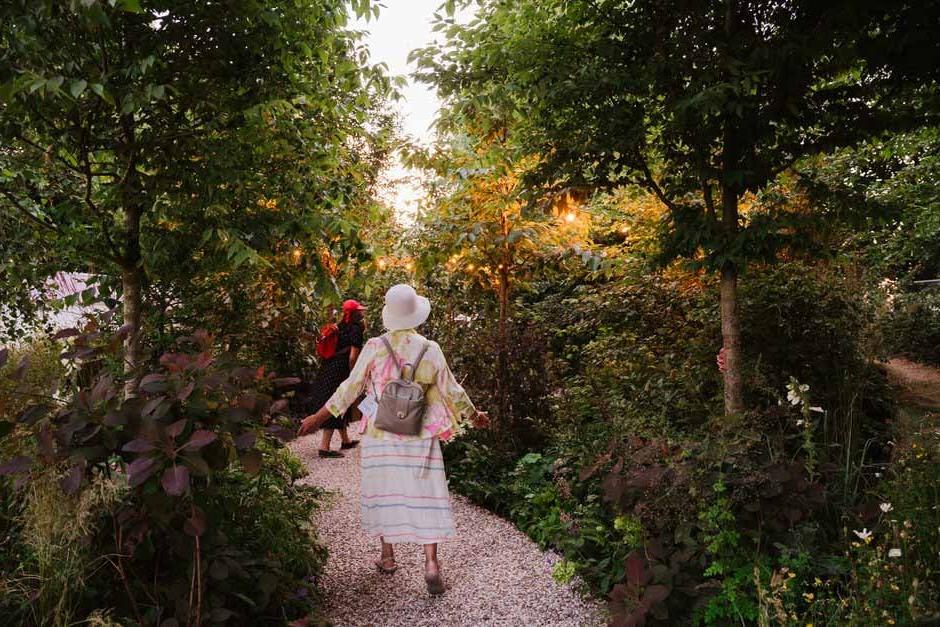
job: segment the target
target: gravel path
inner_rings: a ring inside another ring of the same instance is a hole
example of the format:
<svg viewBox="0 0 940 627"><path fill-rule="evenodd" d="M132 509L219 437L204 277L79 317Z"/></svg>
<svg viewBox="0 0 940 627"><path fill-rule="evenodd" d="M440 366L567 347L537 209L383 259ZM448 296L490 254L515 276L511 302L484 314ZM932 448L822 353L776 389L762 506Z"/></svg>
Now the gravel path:
<svg viewBox="0 0 940 627"><path fill-rule="evenodd" d="M929 410L936 411L940 410L940 369L898 357L890 360L884 364L889 377L902 391L902 399L924 407Z"/></svg>
<svg viewBox="0 0 940 627"><path fill-rule="evenodd" d="M311 473L304 481L336 492L331 502L317 517L318 531L330 554L323 577L326 614L335 625L369 625L384 626L417 625L558 626L605 625L606 619L602 602L585 599L571 586L560 585L551 578L551 564L559 558L542 550L508 522L467 501L463 497L452 495L458 540L440 545L439 556L448 592L437 599L428 596L423 578L423 553L420 545L396 545L396 557L400 569L390 577L379 574L373 564L380 550L377 541L368 539L361 531L359 521L359 477L358 450L342 459L319 459L316 454L319 433L296 440L291 447L307 465ZM334 449L339 445L334 436Z"/></svg>

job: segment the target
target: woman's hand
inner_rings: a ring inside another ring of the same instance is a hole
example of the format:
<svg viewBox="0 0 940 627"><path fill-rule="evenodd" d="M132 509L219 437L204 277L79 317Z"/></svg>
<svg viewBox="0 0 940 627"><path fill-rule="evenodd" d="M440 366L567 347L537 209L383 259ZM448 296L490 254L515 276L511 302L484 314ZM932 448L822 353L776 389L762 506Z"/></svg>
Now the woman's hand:
<svg viewBox="0 0 940 627"><path fill-rule="evenodd" d="M477 411L475 415L471 419L472 425L476 428L484 429L490 427L490 421L489 417L487 413L482 411Z"/></svg>
<svg viewBox="0 0 940 627"><path fill-rule="evenodd" d="M314 414L307 416L302 422L298 431L298 437L306 435L316 430L327 420L330 415L330 413L326 406L324 406Z"/></svg>

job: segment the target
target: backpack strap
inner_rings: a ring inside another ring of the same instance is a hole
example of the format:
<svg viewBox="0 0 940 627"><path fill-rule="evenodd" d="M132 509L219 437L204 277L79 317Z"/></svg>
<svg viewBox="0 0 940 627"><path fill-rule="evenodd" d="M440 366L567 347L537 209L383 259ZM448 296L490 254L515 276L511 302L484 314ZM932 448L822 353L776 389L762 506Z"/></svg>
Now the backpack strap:
<svg viewBox="0 0 940 627"><path fill-rule="evenodd" d="M399 359L393 348L386 335L382 335L381 339L385 345L399 371L399 376L403 376L403 365Z"/></svg>
<svg viewBox="0 0 940 627"><path fill-rule="evenodd" d="M417 358L411 367L411 375L409 381L413 382L417 370L429 347L429 343L425 343L420 352ZM402 377L404 374L402 371Z"/></svg>

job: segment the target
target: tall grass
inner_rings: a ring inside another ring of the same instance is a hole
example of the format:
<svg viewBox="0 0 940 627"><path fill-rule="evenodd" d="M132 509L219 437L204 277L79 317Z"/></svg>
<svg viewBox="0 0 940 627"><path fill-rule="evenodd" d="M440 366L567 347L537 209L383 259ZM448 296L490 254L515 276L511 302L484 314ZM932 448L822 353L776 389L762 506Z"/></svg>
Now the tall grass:
<svg viewBox="0 0 940 627"><path fill-rule="evenodd" d="M126 493L126 486L112 479L99 477L77 496L65 496L58 484L59 477L53 472L47 472L26 486L20 518L22 525L20 538L25 558L16 571L0 578L0 593L7 595L7 607L20 607L22 621L37 625L65 626L73 624L88 580L101 568L109 567L108 556L93 556L90 551L90 539ZM106 617L99 614L98 620L107 625Z"/></svg>

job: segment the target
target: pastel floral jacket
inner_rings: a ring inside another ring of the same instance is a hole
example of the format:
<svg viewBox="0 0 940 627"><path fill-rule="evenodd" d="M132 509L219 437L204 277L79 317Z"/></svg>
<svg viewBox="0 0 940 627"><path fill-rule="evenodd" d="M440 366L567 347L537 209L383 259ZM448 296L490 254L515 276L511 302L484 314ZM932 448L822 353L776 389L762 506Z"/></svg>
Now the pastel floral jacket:
<svg viewBox="0 0 940 627"><path fill-rule="evenodd" d="M405 436L394 434L374 428L374 418L363 418L360 433L365 432L373 438L411 440L435 438L447 440L461 429L461 419L474 415L476 411L470 399L449 368L440 346L435 342L428 340L412 329L391 332L386 335L400 361L406 364L414 363L425 343L428 348L415 374L415 381L424 387L427 406L422 432L416 436ZM363 393L376 398L381 396L385 386L389 381L400 377L399 369L381 339L377 337L366 342L349 377L341 384L325 405L333 416L342 415L351 404Z"/></svg>

